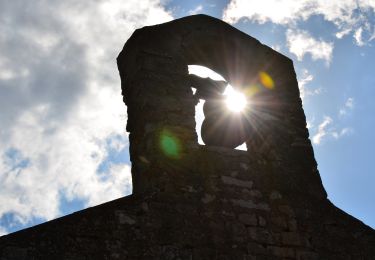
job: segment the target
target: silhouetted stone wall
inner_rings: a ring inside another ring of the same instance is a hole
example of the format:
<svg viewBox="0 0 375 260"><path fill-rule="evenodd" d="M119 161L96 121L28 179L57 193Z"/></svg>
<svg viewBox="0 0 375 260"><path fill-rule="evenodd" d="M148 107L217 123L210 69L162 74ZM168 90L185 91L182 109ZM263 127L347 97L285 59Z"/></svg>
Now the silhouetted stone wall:
<svg viewBox="0 0 375 260"><path fill-rule="evenodd" d="M53 221L0 238L0 259L249 259L375 259L375 231L332 205L327 198L317 168L307 129L292 61L221 21L207 16L198 15L184 18L167 23L137 30L128 41L118 59L124 98L128 111L127 129L130 133L130 149L134 190L133 195L87 209ZM188 78L188 64L203 65L216 71L234 86L247 86L255 84L259 71L265 71L275 81L275 87L271 90L263 88L253 97L253 111L246 116L254 123L251 138L247 139L248 152L219 147L198 145L195 129L194 110L196 102Z"/></svg>
<svg viewBox="0 0 375 260"><path fill-rule="evenodd" d="M133 165L133 175L134 193L143 192L152 186L159 190L160 186L151 183L161 176L143 169L145 159L152 165L163 159L159 143L162 132L167 131L181 143L181 155L191 146L198 143L195 131L194 108L196 103L188 79L188 65L194 64L208 67L221 74L232 86L245 87L259 84L258 73L264 71L276 82L273 91L262 87L252 98L252 107L247 116L254 129L247 143L249 156L256 154L265 160L277 163L289 169L281 172L289 183L288 191L308 193L321 198L326 197L317 169L306 127L306 122L292 61L256 40L221 21L207 16L198 15L155 26L146 27L136 31L127 42L118 58L118 63L122 84L122 89L128 112L127 130L130 132L131 158Z"/></svg>

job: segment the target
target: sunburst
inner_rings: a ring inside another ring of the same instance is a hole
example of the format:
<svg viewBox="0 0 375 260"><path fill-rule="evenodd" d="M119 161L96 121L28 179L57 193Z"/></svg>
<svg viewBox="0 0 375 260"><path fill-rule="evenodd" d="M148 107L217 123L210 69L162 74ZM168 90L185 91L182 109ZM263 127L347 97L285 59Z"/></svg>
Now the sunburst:
<svg viewBox="0 0 375 260"><path fill-rule="evenodd" d="M234 88L230 85L228 85L224 93L225 98L225 102L227 106L227 107L230 111L238 113L244 110L247 105L247 100L244 94L241 93L233 89Z"/></svg>

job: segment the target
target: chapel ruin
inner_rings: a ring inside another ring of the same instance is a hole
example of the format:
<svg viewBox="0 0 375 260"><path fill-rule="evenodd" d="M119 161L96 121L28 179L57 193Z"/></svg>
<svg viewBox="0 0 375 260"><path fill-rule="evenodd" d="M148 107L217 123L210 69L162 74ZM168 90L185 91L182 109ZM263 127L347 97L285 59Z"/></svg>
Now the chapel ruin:
<svg viewBox="0 0 375 260"><path fill-rule="evenodd" d="M336 207L328 200L317 167L307 128L293 62L288 58L222 21L205 15L194 15L158 25L144 27L135 31L126 43L117 60L121 79L122 92L128 111L127 129L129 133L133 188L132 195L94 207L24 230L0 238L0 259L239 259L375 259L375 231ZM220 108L220 96L226 82L246 93L253 105L241 117L224 113ZM206 121L202 127L202 136L207 145L198 145L195 117L195 107L198 98L205 99L208 104L205 109ZM224 76L225 82L218 82L189 75L187 65L203 65ZM247 151L232 149L246 141ZM197 91L194 95L191 87L196 87Z"/></svg>

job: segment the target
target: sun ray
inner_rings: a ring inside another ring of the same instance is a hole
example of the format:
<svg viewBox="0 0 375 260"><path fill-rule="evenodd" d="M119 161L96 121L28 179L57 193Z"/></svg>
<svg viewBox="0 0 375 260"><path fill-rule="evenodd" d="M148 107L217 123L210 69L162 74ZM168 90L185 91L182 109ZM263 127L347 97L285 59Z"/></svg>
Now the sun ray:
<svg viewBox="0 0 375 260"><path fill-rule="evenodd" d="M225 97L226 95L225 102L226 104L229 110L230 110L233 112L240 112L244 110L247 104L247 101L245 95L233 89L234 88L230 85L228 85L224 92Z"/></svg>

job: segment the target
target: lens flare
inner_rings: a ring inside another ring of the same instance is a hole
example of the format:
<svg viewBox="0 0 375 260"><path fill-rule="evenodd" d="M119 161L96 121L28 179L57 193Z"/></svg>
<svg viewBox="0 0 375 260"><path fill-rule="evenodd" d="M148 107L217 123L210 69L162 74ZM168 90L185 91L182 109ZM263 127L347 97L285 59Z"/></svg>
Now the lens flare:
<svg viewBox="0 0 375 260"><path fill-rule="evenodd" d="M259 84L255 85L255 84L248 87L244 88L244 92L245 96L249 97L253 97L255 95L259 92L261 91L261 86L260 88Z"/></svg>
<svg viewBox="0 0 375 260"><path fill-rule="evenodd" d="M271 76L267 73L263 71L262 71L260 72L259 73L259 79L261 83L264 87L269 89L273 89L275 85L274 86L274 82Z"/></svg>
<svg viewBox="0 0 375 260"><path fill-rule="evenodd" d="M164 130L161 134L160 139L160 143L161 149L164 153L167 156L173 158L179 158L181 149L179 140L171 133L168 131Z"/></svg>
<svg viewBox="0 0 375 260"><path fill-rule="evenodd" d="M224 94L226 97L225 101L228 108L230 110L234 112L240 112L246 107L247 103L247 101L245 95L239 92L234 90L232 86L228 85L226 89L225 90Z"/></svg>

